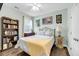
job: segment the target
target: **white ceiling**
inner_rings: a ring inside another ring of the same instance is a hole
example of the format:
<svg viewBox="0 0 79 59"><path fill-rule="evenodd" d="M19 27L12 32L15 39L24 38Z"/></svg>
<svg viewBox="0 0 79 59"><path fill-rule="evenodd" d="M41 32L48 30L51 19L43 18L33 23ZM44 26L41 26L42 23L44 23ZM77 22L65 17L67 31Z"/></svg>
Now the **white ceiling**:
<svg viewBox="0 0 79 59"><path fill-rule="evenodd" d="M63 9L68 8L70 8L72 5L72 3L39 3L43 6L41 6L39 11L33 11L31 10L32 6L28 5L30 3L7 3L6 5L11 8L16 9L14 10L18 10L22 12L31 16L37 16L46 14L54 11ZM32 2L32 4L33 4L33 3Z"/></svg>

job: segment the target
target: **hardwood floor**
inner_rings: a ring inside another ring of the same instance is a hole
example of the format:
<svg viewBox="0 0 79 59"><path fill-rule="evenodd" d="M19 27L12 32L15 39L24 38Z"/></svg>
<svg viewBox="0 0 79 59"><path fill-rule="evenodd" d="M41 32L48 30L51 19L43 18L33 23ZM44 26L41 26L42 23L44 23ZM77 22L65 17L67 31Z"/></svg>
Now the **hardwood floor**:
<svg viewBox="0 0 79 59"><path fill-rule="evenodd" d="M0 52L0 56L17 56L23 52L20 48L15 49L17 48L11 48L2 52Z"/></svg>
<svg viewBox="0 0 79 59"><path fill-rule="evenodd" d="M0 51L0 56L30 56L24 52L19 48L15 49L16 48L11 48L11 49L1 52ZM60 49L54 46L51 50L51 52L50 56L69 56L69 54L67 48L65 47L62 49Z"/></svg>
<svg viewBox="0 0 79 59"><path fill-rule="evenodd" d="M68 51L66 47L62 48L62 49L55 47L53 48L52 48L50 56L70 56Z"/></svg>

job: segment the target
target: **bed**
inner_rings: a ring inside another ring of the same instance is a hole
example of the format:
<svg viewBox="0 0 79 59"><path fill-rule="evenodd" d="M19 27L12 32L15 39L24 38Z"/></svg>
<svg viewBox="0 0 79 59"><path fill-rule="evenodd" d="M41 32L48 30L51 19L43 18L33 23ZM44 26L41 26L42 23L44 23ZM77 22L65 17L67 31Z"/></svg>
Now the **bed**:
<svg viewBox="0 0 79 59"><path fill-rule="evenodd" d="M49 56L51 51L51 49L54 43L54 38L52 34L52 36L48 35L45 35L45 33L43 33L44 31L42 32L43 34L44 35L41 34L37 34L33 36L25 37L20 38L18 41L17 45L15 45L21 48L21 49L27 53L32 56ZM46 28L44 29L46 30ZM52 33L51 31L50 33ZM46 32L47 32L48 31L46 31ZM41 33L41 32L40 32L40 33Z"/></svg>

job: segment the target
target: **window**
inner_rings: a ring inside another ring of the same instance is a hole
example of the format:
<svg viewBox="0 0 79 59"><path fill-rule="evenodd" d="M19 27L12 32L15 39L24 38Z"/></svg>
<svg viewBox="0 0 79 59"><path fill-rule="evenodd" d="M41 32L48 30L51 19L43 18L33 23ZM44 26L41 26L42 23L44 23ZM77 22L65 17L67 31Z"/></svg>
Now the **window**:
<svg viewBox="0 0 79 59"><path fill-rule="evenodd" d="M24 33L28 33L32 32L32 19L29 17L24 17Z"/></svg>

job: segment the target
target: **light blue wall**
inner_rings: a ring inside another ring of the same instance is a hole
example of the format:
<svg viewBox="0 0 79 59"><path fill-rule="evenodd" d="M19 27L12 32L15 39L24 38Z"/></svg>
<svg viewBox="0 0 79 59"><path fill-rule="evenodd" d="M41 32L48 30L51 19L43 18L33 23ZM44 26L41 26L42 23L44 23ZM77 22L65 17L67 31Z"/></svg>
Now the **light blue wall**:
<svg viewBox="0 0 79 59"><path fill-rule="evenodd" d="M68 40L67 34L68 30L67 32L67 9L62 9L64 10L58 10L54 12L52 12L48 14L43 15L35 17L34 20L34 31L37 32L39 31L39 28L46 26L53 28L53 29L56 28L56 15L61 14L62 14L62 36L64 36L64 45L67 45L67 38ZM53 18L53 24L49 25L42 25L42 18L47 17L48 16L52 16ZM36 20L37 20L40 19L40 25L42 26L38 27L36 25Z"/></svg>

